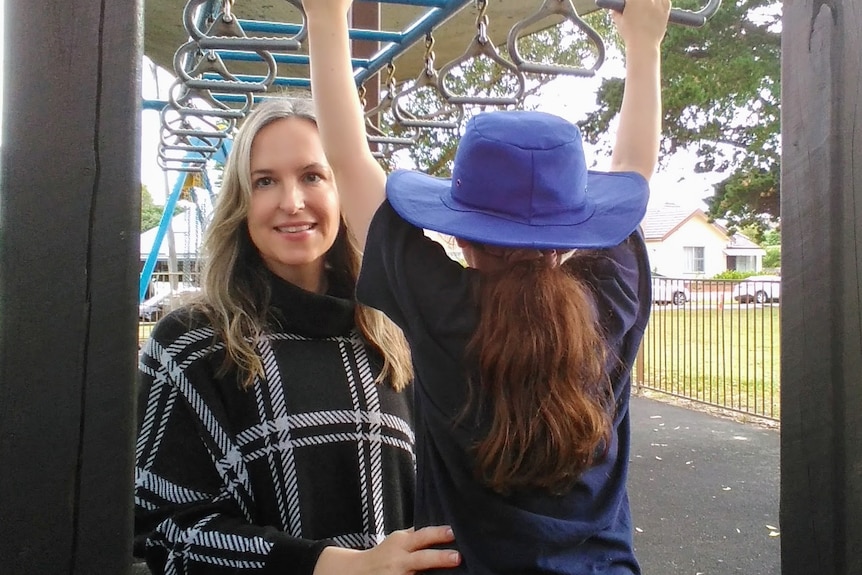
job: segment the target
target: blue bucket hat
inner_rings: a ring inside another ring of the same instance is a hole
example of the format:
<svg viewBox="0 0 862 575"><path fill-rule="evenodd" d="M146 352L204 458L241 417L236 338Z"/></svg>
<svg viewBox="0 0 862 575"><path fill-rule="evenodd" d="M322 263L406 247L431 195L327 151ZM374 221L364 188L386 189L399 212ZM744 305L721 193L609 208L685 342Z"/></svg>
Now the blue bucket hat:
<svg viewBox="0 0 862 575"><path fill-rule="evenodd" d="M441 179L416 171L396 170L388 178L386 187L387 197L396 212L413 225L478 243L509 247L528 247L542 249L602 248L618 245L637 228L645 214L649 193L648 181L636 172L590 172L586 166L581 135L577 126L558 116L535 111L501 111L478 114L468 121L457 151L451 179Z"/></svg>

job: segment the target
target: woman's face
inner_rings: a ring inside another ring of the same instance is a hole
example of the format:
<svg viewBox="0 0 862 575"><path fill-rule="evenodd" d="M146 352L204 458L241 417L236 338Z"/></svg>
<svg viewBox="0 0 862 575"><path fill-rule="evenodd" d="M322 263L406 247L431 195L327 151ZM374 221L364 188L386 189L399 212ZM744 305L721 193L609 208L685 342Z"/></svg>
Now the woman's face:
<svg viewBox="0 0 862 575"><path fill-rule="evenodd" d="M320 292L325 290L324 273L324 258L336 239L340 222L339 202L333 176L324 154L316 125L309 120L297 118L275 120L259 131L252 143L250 163L252 191L247 221L250 237L268 269L280 277L309 291Z"/></svg>

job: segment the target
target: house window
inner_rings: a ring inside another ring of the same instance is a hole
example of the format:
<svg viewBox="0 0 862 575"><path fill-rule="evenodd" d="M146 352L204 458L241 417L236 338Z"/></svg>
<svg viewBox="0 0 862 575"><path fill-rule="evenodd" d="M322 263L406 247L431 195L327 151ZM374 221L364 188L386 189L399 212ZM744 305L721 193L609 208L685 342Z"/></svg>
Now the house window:
<svg viewBox="0 0 862 575"><path fill-rule="evenodd" d="M743 272L753 272L758 271L756 266L757 260L756 256L735 256L735 270Z"/></svg>
<svg viewBox="0 0 862 575"><path fill-rule="evenodd" d="M704 247L684 247L685 273L704 273L705 271L704 255L705 249Z"/></svg>

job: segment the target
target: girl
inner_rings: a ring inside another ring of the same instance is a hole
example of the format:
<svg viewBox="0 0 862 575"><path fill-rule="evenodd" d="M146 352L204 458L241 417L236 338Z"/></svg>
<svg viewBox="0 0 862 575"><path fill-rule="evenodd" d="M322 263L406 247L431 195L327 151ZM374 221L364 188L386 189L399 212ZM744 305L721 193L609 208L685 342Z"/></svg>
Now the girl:
<svg viewBox="0 0 862 575"><path fill-rule="evenodd" d="M359 300L383 311L404 330L414 360L417 457L416 526L450 524L463 559L456 572L478 575L527 574L638 574L626 488L629 441L630 370L650 312L649 266L639 225L647 205L649 180L657 160L660 125L660 48L670 8L669 0L630 0L616 22L626 45L627 80L610 172L588 172L578 128L563 119L539 112L493 112L471 118L458 147L451 179L438 179L418 172L398 171L387 177L367 148L361 109L352 78L346 18L351 0L305 0L310 47L312 86L324 149L335 174L344 213L365 254L357 289ZM454 236L464 251L468 269L449 259L441 246L423 236L423 228ZM335 564L343 558L323 551L320 564Z"/></svg>

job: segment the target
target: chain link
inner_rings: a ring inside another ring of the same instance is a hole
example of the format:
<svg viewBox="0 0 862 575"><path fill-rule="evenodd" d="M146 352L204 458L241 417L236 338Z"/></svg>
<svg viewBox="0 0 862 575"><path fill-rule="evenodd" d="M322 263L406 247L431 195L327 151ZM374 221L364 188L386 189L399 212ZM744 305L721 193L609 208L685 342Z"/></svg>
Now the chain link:
<svg viewBox="0 0 862 575"><path fill-rule="evenodd" d="M478 12L476 22L478 36L477 37L479 42L484 45L489 41L487 31L489 23L489 18L487 14L488 3L487 0L476 0L476 5Z"/></svg>
<svg viewBox="0 0 862 575"><path fill-rule="evenodd" d="M235 2L235 0L225 0L223 4L223 20L226 22L231 22L233 19L232 9Z"/></svg>
<svg viewBox="0 0 862 575"><path fill-rule="evenodd" d="M436 56L433 48L435 44L435 40L432 33L428 32L425 38L425 73L431 76L435 73L434 64Z"/></svg>

